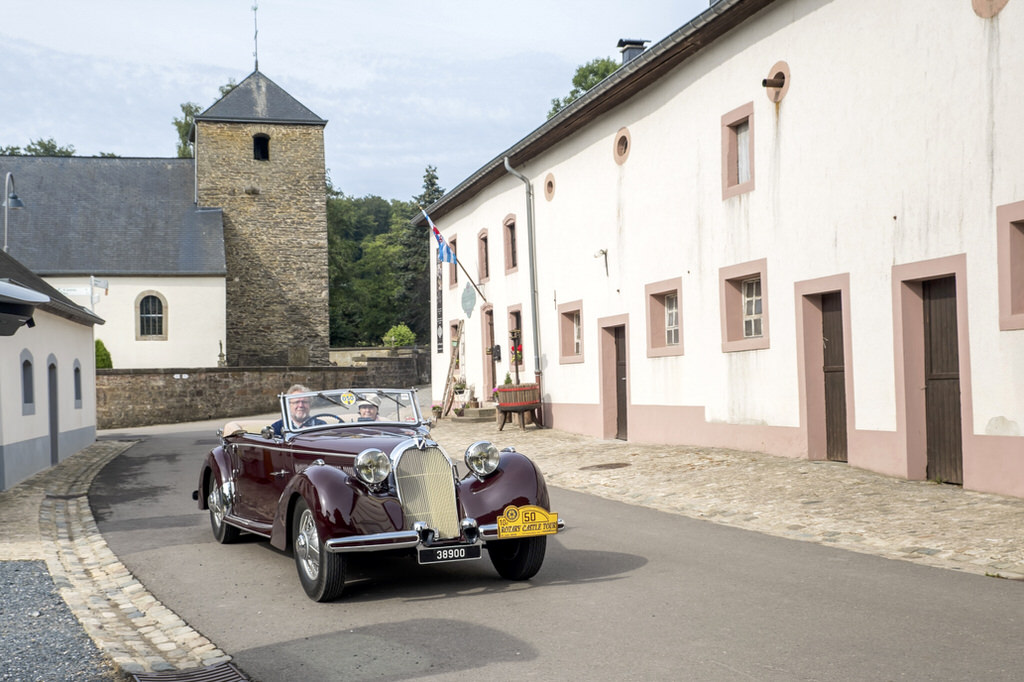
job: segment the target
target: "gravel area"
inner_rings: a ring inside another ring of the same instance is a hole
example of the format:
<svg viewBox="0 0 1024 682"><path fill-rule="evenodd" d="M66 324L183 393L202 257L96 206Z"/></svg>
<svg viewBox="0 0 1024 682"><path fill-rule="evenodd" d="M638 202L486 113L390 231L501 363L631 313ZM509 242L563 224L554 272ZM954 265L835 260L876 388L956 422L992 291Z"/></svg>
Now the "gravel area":
<svg viewBox="0 0 1024 682"><path fill-rule="evenodd" d="M107 663L58 593L44 561L0 561L0 681L36 682L95 682L121 679Z"/></svg>

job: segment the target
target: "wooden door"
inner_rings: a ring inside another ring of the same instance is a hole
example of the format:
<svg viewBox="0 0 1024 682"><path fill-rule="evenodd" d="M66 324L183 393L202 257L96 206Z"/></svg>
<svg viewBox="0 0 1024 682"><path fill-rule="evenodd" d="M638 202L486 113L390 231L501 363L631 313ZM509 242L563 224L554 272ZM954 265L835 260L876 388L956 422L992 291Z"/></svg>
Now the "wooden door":
<svg viewBox="0 0 1024 682"><path fill-rule="evenodd" d="M485 351L485 368L484 385L481 392L477 397L481 402L488 398L492 393L495 387L496 377L496 361L493 352L493 348L495 344L494 323L494 319L493 310L488 310L484 312L485 320L485 337L484 341Z"/></svg>
<svg viewBox="0 0 1024 682"><path fill-rule="evenodd" d="M924 310L925 374L927 478L948 483L963 484L962 449L962 432L958 348L956 294L955 277L940 278L922 282L922 291Z"/></svg>
<svg viewBox="0 0 1024 682"><path fill-rule="evenodd" d="M615 357L616 413L616 439L627 440L627 363L625 329L624 325L613 328Z"/></svg>
<svg viewBox="0 0 1024 682"><path fill-rule="evenodd" d="M825 390L826 454L828 460L847 462L847 440L845 382L845 364L841 293L835 292L821 295L822 319L823 367Z"/></svg>

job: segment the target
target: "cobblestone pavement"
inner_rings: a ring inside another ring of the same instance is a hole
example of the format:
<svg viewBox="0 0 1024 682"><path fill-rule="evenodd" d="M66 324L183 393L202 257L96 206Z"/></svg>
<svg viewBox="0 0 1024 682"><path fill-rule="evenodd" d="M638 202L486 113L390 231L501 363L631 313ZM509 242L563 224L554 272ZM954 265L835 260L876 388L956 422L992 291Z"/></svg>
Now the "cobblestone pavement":
<svg viewBox="0 0 1024 682"><path fill-rule="evenodd" d="M536 460L549 485L764 533L943 568L1014 580L1024 580L1024 499L966 491L958 487L891 478L832 462L815 462L713 448L660 445L600 440L544 428L507 426L500 434L495 423L444 419L431 433L456 458L464 447L477 440L492 440L499 448L511 446ZM87 497L88 486L101 467L133 444L128 441L101 440L53 468L0 494L0 561L44 560L59 591L89 636L123 673L188 669L226 662L231 658L152 597L107 547L93 520Z"/></svg>
<svg viewBox="0 0 1024 682"><path fill-rule="evenodd" d="M967 491L955 486L893 478L835 462L795 459L715 448L605 441L550 429L506 425L501 433L493 423L464 423L445 418L431 434L448 448L463 447L478 439L489 439L500 448L511 446L535 460L549 484L615 500L782 537L822 543L879 556L1014 580L1024 580L1024 499Z"/></svg>

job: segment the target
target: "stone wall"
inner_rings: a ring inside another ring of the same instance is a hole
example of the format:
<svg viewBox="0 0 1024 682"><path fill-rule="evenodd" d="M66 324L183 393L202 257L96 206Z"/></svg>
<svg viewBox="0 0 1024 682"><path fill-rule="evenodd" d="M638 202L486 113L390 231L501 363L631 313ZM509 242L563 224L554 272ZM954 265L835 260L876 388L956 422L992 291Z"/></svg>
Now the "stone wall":
<svg viewBox="0 0 1024 682"><path fill-rule="evenodd" d="M200 206L223 209L226 268L226 354L228 366L319 366L328 364L329 328L326 202L323 126L197 121L196 133L197 192ZM269 136L269 160L253 159L253 135Z"/></svg>
<svg viewBox="0 0 1024 682"><path fill-rule="evenodd" d="M364 367L274 367L163 369L98 369L96 379L97 403L97 428L105 429L245 416L275 412L278 408L277 396L293 384L300 383L313 388L343 388L347 386L367 386L389 388L406 388L427 383L429 379L429 367L419 367L423 360L419 355L402 357L368 358Z"/></svg>

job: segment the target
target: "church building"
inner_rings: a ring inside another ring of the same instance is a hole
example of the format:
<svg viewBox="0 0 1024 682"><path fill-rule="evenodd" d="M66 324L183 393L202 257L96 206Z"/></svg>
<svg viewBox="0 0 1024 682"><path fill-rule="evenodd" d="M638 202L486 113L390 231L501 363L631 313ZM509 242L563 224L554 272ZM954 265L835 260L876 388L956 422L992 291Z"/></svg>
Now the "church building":
<svg viewBox="0 0 1024 682"><path fill-rule="evenodd" d="M10 212L5 240L10 254L65 295L107 322L96 334L110 352L114 369L234 366L300 366L328 364L329 337L327 275L326 192L323 134L326 122L257 70L196 118L191 133L195 159L0 156L0 174L11 173L25 208Z"/></svg>

